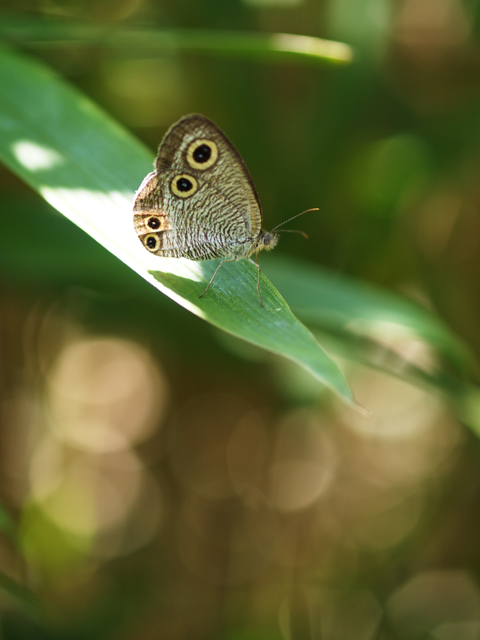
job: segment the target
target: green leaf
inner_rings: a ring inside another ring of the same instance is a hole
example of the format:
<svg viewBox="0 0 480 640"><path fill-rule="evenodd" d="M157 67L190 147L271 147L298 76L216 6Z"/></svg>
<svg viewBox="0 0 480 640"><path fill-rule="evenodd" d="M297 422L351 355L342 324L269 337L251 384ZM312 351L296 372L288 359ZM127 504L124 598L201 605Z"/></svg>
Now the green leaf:
<svg viewBox="0 0 480 640"><path fill-rule="evenodd" d="M0 52L0 83L3 89L0 96L0 156L6 165L35 189L52 205L162 292L193 313L227 332L297 362L348 402L354 404L353 395L338 364L323 351L305 326L298 321L276 289L263 275L261 285L264 308L260 308L256 288L256 268L244 261L224 265L206 296L199 298L219 261L198 262L158 258L146 252L133 232L132 217L133 193L152 166L153 154L79 92L67 84L42 64L4 48Z"/></svg>

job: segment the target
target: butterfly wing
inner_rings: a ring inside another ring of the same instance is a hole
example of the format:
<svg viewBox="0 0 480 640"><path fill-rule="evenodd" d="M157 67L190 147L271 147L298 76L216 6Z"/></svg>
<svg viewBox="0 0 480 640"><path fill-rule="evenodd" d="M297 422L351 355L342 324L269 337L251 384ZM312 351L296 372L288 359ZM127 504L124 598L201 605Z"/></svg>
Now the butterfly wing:
<svg viewBox="0 0 480 640"><path fill-rule="evenodd" d="M257 193L244 162L230 141L212 121L202 115L194 114L185 117L170 128L160 146L155 165L156 170L147 176L138 190L134 205L134 220L135 230L146 248L157 255L167 257L185 257L196 260L235 256L242 257L249 255L262 226L262 214Z"/></svg>

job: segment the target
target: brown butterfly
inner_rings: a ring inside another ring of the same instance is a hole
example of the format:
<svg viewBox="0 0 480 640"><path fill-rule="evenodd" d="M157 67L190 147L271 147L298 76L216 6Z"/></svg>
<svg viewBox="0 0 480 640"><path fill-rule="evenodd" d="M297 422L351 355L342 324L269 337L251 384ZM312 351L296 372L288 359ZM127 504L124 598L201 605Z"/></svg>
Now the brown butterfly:
<svg viewBox="0 0 480 640"><path fill-rule="evenodd" d="M249 256L264 249L270 251L278 243L277 226L270 233L262 229L262 211L256 190L246 166L238 152L222 131L209 119L202 115L192 114L184 117L170 128L160 145L154 171L146 176L136 194L133 210L135 230L146 249L157 256L177 258L182 257L199 261L223 257L201 297L206 294L223 263L245 258L258 269L257 289L260 303L263 307L260 289L260 266Z"/></svg>

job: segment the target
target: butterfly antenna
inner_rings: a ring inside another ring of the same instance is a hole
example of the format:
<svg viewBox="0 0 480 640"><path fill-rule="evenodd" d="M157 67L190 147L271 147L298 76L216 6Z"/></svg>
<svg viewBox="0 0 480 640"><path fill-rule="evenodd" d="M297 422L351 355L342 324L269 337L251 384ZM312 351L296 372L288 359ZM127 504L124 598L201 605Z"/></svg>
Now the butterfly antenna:
<svg viewBox="0 0 480 640"><path fill-rule="evenodd" d="M301 235L306 239L310 238L309 237L304 231L300 230L294 230L282 229L278 232L281 233L289 232L292 233L297 233Z"/></svg>
<svg viewBox="0 0 480 640"><path fill-rule="evenodd" d="M320 209L318 208L312 208L295 215L281 223L275 227L269 232L272 233L277 229L285 224L298 217L308 212L313 211L317 211Z"/></svg>

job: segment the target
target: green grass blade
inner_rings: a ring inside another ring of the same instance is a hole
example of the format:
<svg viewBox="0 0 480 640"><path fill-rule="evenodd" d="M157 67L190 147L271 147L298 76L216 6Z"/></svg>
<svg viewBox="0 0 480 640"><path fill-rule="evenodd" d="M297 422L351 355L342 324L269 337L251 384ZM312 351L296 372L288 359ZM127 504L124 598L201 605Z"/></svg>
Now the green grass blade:
<svg viewBox="0 0 480 640"><path fill-rule="evenodd" d="M256 288L256 269L245 261L224 265L207 295L199 299L216 266L217 261L199 263L186 260L161 259L151 255L142 247L133 230L132 217L133 193L152 166L153 154L143 146L80 93L68 85L40 63L3 48L0 52L0 83L3 89L0 96L0 156L8 167L26 181L52 205L162 292L192 312L218 327L263 348L286 357L304 367L348 402L354 403L352 393L338 364L321 349L310 332L295 317L276 289L262 276L262 294L265 307L260 309ZM19 233L28 233L28 229L23 230L19 221Z"/></svg>
<svg viewBox="0 0 480 640"><path fill-rule="evenodd" d="M336 335L340 333L352 336L362 336L369 339L396 338L408 338L421 340L432 348L436 354L455 367L458 372L468 372L472 370L473 356L467 346L432 312L409 299L303 261L282 258L275 254L269 261L269 275L283 293L296 314L310 326L318 327L322 330L333 330Z"/></svg>

